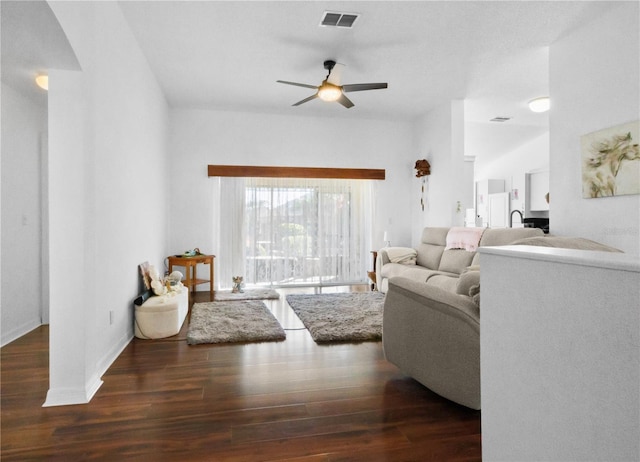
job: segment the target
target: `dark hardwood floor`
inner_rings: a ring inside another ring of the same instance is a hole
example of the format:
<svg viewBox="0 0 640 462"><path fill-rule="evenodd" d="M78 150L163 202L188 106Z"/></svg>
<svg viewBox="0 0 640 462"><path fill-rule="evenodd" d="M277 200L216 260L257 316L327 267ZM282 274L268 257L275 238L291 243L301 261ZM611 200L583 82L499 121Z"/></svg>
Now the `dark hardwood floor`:
<svg viewBox="0 0 640 462"><path fill-rule="evenodd" d="M133 340L103 377L104 383L89 404L42 408L48 388L48 328L44 325L1 349L1 460L210 461L474 461L481 460L480 412L453 404L406 377L384 359L380 342L317 346L282 296L279 301L266 302L287 331L286 341L256 344L186 345L187 321L177 336L161 340ZM194 301L208 301L209 293L198 292Z"/></svg>

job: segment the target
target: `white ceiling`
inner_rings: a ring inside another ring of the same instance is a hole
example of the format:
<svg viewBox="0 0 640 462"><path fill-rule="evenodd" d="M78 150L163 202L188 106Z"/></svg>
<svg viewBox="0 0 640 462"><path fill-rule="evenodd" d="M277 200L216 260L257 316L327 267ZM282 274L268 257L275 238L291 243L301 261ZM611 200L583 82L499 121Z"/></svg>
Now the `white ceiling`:
<svg viewBox="0 0 640 462"><path fill-rule="evenodd" d="M78 70L80 67L66 37L49 6L43 1L13 1L1 0L0 4L1 58L1 75L2 81L39 104L46 104L46 92L35 85L34 79L37 74L47 74L49 69Z"/></svg>
<svg viewBox="0 0 640 462"><path fill-rule="evenodd" d="M563 35L615 6L615 2L555 1L451 1L119 1L120 6L171 106L320 116L412 120L453 99L466 99L466 121L483 124L495 116L513 117L502 127L532 127L537 136L548 123L548 115L532 114L525 106L528 100L548 93L548 46ZM5 21L5 4L48 6L43 2L9 2L2 0L2 48L3 82L11 72L4 70L8 63L13 71L12 78L45 68L71 66L68 56L55 54L55 41L44 39L50 46L42 49L42 39L35 41L37 51L33 57L11 37L8 43L5 29L26 31L21 36L42 34L44 20L32 11L20 20L14 13ZM290 105L312 94L313 90L276 83L278 79L317 85L327 76L322 62L331 58L346 65L342 75L342 83L388 82L389 89L349 93L356 106L348 110L337 104L315 100L297 107ZM319 27L323 11L357 12L361 15L353 29ZM25 28L20 21L32 24Z"/></svg>
<svg viewBox="0 0 640 462"><path fill-rule="evenodd" d="M303 115L315 114L390 119L412 119L451 99L464 98L479 105L468 109L471 119L485 121L497 115L512 116L515 124L545 124L544 117L535 117L525 108L528 100L548 93L548 46L564 33L611 7L611 2L557 1L544 2L502 1L364 1L348 2L326 1L181 1L173 2L121 1L121 8L172 105L272 112L285 112ZM349 94L356 106L348 110L335 103L328 104L317 100L292 109L290 105L312 94L313 90L275 83L278 79L318 85L327 76L322 64L327 58L345 64L342 83L388 82L389 89ZM353 29L319 27L323 12L328 10L361 14Z"/></svg>

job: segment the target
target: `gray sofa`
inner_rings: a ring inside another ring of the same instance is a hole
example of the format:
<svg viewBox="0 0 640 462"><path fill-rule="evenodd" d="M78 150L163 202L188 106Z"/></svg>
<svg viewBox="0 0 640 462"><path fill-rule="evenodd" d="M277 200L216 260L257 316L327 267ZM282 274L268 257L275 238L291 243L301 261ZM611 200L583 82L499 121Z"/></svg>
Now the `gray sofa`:
<svg viewBox="0 0 640 462"><path fill-rule="evenodd" d="M378 252L377 273L379 287L386 292L383 316L383 346L386 359L397 366L403 372L445 398L473 409L480 409L480 309L479 300L480 264L478 252L458 249L445 249L450 228L424 228L421 245L415 251L415 262L411 261L408 249L394 254L407 257L400 263L393 263L389 257L393 252L386 248ZM533 228L487 229L483 231L478 246L527 245L615 252L621 251L586 239L543 235L541 230Z"/></svg>
<svg viewBox="0 0 640 462"><path fill-rule="evenodd" d="M464 228L434 227L428 227L423 230L421 242L415 250L416 258L414 263L405 261L401 263L394 263L389 255L395 248L384 248L379 250L376 261L376 280L378 291L387 292L389 278L402 277L436 286L451 292L455 292L459 276L470 267L477 267L479 263L479 253L458 248L452 249L447 249L447 238L451 230L464 230ZM474 230L481 236L476 246L492 246L509 245L520 239L544 236L543 230L536 228L512 228L494 229L475 228Z"/></svg>
<svg viewBox="0 0 640 462"><path fill-rule="evenodd" d="M386 359L400 368L402 372L414 378L435 392L455 402L474 409L480 409L480 341L479 306L469 294L470 289L479 283L479 252L460 249L446 249L450 228L424 228L421 243L415 250L415 263L409 258L400 263L394 263L389 256L395 249L379 249L376 265L378 289L386 293L383 318L383 346ZM487 229L481 232L479 246L509 245L521 239L545 236L542 230L534 228ZM398 254L407 254L410 249L404 249L408 252L394 252Z"/></svg>

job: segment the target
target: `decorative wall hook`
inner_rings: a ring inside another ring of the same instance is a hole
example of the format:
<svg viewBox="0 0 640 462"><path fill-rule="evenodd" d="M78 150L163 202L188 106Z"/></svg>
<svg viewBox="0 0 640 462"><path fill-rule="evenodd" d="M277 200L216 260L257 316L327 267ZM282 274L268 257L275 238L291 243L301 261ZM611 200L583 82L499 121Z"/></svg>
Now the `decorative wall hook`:
<svg viewBox="0 0 640 462"><path fill-rule="evenodd" d="M423 177L430 175L430 163L425 159L417 160L415 164L416 174L416 178L422 178L421 193L421 205L422 211L424 211L425 205L424 195L425 185L426 179Z"/></svg>
<svg viewBox="0 0 640 462"><path fill-rule="evenodd" d="M425 176L430 175L430 163L425 159L421 159L423 160L417 160L415 164L416 173L416 177L420 178L421 177Z"/></svg>

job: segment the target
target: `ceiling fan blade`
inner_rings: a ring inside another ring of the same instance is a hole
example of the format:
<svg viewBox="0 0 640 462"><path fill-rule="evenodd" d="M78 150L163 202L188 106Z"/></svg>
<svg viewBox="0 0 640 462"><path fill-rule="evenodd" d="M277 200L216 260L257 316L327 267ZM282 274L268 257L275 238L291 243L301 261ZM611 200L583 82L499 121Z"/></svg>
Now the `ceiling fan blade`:
<svg viewBox="0 0 640 462"><path fill-rule="evenodd" d="M317 93L300 101L292 105L293 106L298 106L314 99L318 97Z"/></svg>
<svg viewBox="0 0 640 462"><path fill-rule="evenodd" d="M346 92L360 91L380 89L386 89L389 85L386 83L366 83L362 84L353 84L343 85L343 91Z"/></svg>
<svg viewBox="0 0 640 462"><path fill-rule="evenodd" d="M340 98L336 101L348 109L354 106L354 103L348 98L343 94L342 94Z"/></svg>
<svg viewBox="0 0 640 462"><path fill-rule="evenodd" d="M297 86L314 89L316 89L319 87L312 85L306 84L293 82L287 81L277 80L278 83L280 83Z"/></svg>
<svg viewBox="0 0 640 462"><path fill-rule="evenodd" d="M327 82L337 86L340 86L341 79L342 75L342 71L345 66L345 65L340 63L336 63L333 67L327 78Z"/></svg>

